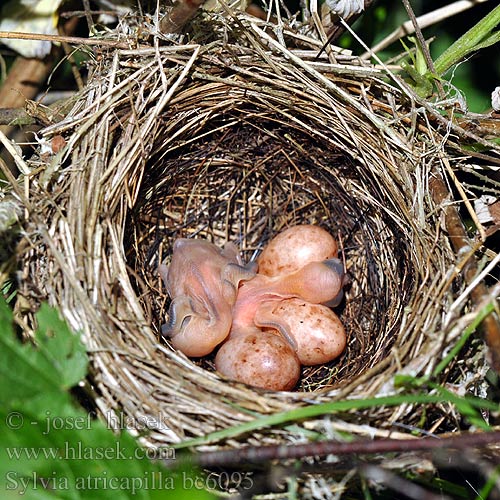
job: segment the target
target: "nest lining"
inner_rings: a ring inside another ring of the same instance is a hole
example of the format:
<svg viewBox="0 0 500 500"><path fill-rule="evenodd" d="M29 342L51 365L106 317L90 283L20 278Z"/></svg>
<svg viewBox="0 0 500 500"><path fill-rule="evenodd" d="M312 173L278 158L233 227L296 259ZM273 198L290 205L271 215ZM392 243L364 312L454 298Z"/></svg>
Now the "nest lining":
<svg viewBox="0 0 500 500"><path fill-rule="evenodd" d="M220 245L227 241L237 242L246 261L251 260L270 237L282 228L298 223L313 223L326 227L342 241L347 267L354 270L348 300L342 312L342 318L351 336L351 346L342 359L325 366L305 369L301 389L313 390L334 384L361 372L378 361L376 353L386 352L394 339L386 325L392 320L396 325L413 279L404 267L404 245L385 256L381 246L393 248L400 239L398 229L365 204L355 203L349 192L349 184L353 176L351 161L334 150L325 154L325 147L312 138L272 121L272 116L259 110L232 108L219 120L207 122L205 127L216 132L175 151L172 157L162 154L157 167L153 164L144 180L144 194L131 216L135 242L128 255L128 262L148 285L142 296L143 300L153 304L151 322L165 321L167 301L164 290L156 290L158 282L157 269L159 262L168 259L176 237L198 237L208 239ZM399 285L395 303L381 291L388 287L387 276L380 269L379 257L388 260L383 264L398 277ZM380 336L387 328L390 334Z"/></svg>
<svg viewBox="0 0 500 500"><path fill-rule="evenodd" d="M430 368L459 332L443 328L443 317L455 294L449 279L456 260L439 222L439 212L425 193L429 177L440 174L439 154L429 154L429 146L438 149L440 135L428 124L411 127L411 105L398 89L381 81L379 76L350 76L326 60L316 66L300 51L307 71L290 58L288 49L271 51L265 42L254 37L248 47L249 30L244 37L200 47L196 44L147 50L115 51L104 56L68 118L44 131L46 137L63 133L69 143L65 151L53 158L32 185L32 200L45 216L46 226L32 228L23 262L32 288L58 305L74 329L82 331L92 359L92 378L99 395L96 401L104 416L118 408L133 419L146 414L169 423L144 438L153 445L176 442L253 419L248 413L267 414L304 404L344 397L360 397L393 391L391 376L397 371L419 373ZM159 326L165 321L168 299L155 269L168 256L175 237L202 237L221 245L228 240L238 244L246 260L252 259L267 240L283 228L296 223L317 223L339 236L351 281L340 315L348 334L348 348L341 358L325 366L304 368L299 391L288 393L264 392L225 380L213 372L210 357L198 363L173 350L159 338ZM407 407L396 414L384 407L351 415L352 421L385 428L392 420L418 414ZM287 431L267 429L244 439L262 443L292 435Z"/></svg>

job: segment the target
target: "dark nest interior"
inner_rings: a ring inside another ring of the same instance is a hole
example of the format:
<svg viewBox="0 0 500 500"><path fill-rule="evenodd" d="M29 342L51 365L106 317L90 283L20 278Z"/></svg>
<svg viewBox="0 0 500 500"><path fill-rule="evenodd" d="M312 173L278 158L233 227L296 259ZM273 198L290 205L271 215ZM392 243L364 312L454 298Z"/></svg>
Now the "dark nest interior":
<svg viewBox="0 0 500 500"><path fill-rule="evenodd" d="M193 133L188 129L169 150L159 147L147 165L136 205L131 213L124 245L128 249L127 260L137 278L138 294L152 324L159 335L159 327L167 318L168 297L163 287L159 288L157 268L160 262L169 260L173 243L179 237L205 238L221 246L229 240L237 244L246 262L253 260L269 239L283 229L296 224L315 224L324 227L339 240L350 277L346 299L338 311L349 335L348 348L340 358L322 366L304 367L298 390L311 391L339 385L373 366L389 353L402 320L402 312L410 297L415 271L407 263L411 258L411 241L406 238L394 221L366 199L357 197L349 186L360 177L359 168L352 159L313 134L290 126L279 113L267 111L264 106L256 108L252 102L226 109L218 118L204 122L202 131ZM200 366L214 370L212 357L201 360ZM380 193L374 192L378 204L385 203Z"/></svg>
<svg viewBox="0 0 500 500"><path fill-rule="evenodd" d="M424 375L432 372L461 334L467 301L455 301L465 287L456 268L458 262L441 219L442 209L428 193L432 178L448 183L450 169L466 168L467 160L450 155L445 139L448 133L397 77L340 52L316 58L322 43L313 37L286 32L291 49L261 31L266 22L238 13L232 20L217 19L221 34L205 45L191 43L103 51L71 112L61 121L41 131L44 140L60 135L67 141L64 151L31 160L30 200L34 209L21 247L24 282L22 293L32 305L45 298L58 307L73 329L81 332L91 359L90 385L101 416L110 420L114 411L121 411L133 422L146 416L166 422L140 437L149 447L177 443L285 410L341 399L355 399L398 393L393 381L395 374ZM173 242L178 237L205 238L217 244L236 243L246 261L253 260L268 240L282 229L297 223L319 224L338 238L350 279L339 313L349 338L345 354L328 365L304 368L298 387L292 392L263 391L224 379L213 370L213 359L192 360L172 349L159 333L167 314L169 299L157 271L159 263L169 259ZM267 426L220 443L232 446L293 441L312 429L372 436L386 435L397 424L420 423L436 432L456 425L455 413L437 405L434 415L409 403L395 408L379 406L337 415L319 416L286 429ZM470 356L441 372L448 380L469 387Z"/></svg>

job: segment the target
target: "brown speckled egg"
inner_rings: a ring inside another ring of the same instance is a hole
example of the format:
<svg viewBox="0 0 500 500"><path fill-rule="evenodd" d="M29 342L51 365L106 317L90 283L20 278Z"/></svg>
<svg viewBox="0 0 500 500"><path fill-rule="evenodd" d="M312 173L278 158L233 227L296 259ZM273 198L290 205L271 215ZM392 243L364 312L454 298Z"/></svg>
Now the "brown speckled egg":
<svg viewBox="0 0 500 500"><path fill-rule="evenodd" d="M346 335L345 330L338 316L329 308L320 304L312 304L296 298L290 298L277 303L272 313L276 323L285 326L291 336L295 339L297 346L297 355L302 365L314 365L326 363L338 357L346 347Z"/></svg>
<svg viewBox="0 0 500 500"><path fill-rule="evenodd" d="M272 333L256 331L228 339L220 348L215 359L215 366L218 371L229 378L253 386L271 390L280 391L291 390L298 381L300 374L300 363L293 349L284 339Z"/></svg>
<svg viewBox="0 0 500 500"><path fill-rule="evenodd" d="M338 246L336 241L330 233L321 227L314 225L295 225L283 231L274 237L264 249L258 258L259 273L269 276L274 276L292 273L298 270L310 262L321 261L329 259L338 256Z"/></svg>

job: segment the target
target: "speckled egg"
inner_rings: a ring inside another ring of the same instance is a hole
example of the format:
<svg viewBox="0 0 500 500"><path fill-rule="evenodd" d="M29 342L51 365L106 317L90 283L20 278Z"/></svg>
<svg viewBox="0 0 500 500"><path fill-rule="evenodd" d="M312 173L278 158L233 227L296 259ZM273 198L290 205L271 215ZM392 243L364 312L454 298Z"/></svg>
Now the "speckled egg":
<svg viewBox="0 0 500 500"><path fill-rule="evenodd" d="M295 225L283 231L274 237L264 249L258 258L259 273L269 276L274 276L292 273L298 270L310 262L321 261L329 259L338 256L338 246L336 241L330 233L321 227L314 225Z"/></svg>
<svg viewBox="0 0 500 500"><path fill-rule="evenodd" d="M320 304L312 304L296 298L290 298L277 303L271 314L275 319L276 323L285 326L290 336L295 339L297 348L296 353L302 365L314 365L326 363L338 357L344 350L346 346L346 335L345 330L339 318L330 308Z"/></svg>
<svg viewBox="0 0 500 500"><path fill-rule="evenodd" d="M220 347L215 359L215 364L217 371L234 380L265 389L277 391L291 390L298 381L300 374L300 363L293 349L284 339L270 332L256 330L253 332L230 338Z"/></svg>

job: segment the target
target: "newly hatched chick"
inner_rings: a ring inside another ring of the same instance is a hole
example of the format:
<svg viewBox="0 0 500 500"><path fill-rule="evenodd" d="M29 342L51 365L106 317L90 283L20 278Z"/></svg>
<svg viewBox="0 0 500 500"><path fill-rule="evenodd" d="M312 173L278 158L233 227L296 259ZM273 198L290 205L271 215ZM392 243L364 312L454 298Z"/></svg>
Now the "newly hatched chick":
<svg viewBox="0 0 500 500"><path fill-rule="evenodd" d="M306 339L300 336L295 323L286 315L281 315L279 305L298 297L309 306L333 300L340 292L343 284L344 272L342 263L336 258L321 262L310 262L301 269L288 275L271 277L258 274L252 279L241 284L233 310L233 322L228 340L221 346L215 359L215 366L218 371L235 380L270 390L290 390L295 386L300 375L300 354L309 359L304 347ZM267 328L278 330L281 336L261 329ZM314 310L312 316L317 319L318 311Z"/></svg>
<svg viewBox="0 0 500 500"><path fill-rule="evenodd" d="M288 327L286 322L281 322L272 314L272 310L261 305L280 301L291 298L298 298L313 304L332 304L342 292L344 277L344 268L342 263L337 257L320 262L310 262L296 272L290 274L271 277L258 274L251 280L244 283L240 286L233 310L233 325L231 331L231 336L238 335L256 327L263 327L277 328L293 347L297 348L297 342Z"/></svg>
<svg viewBox="0 0 500 500"><path fill-rule="evenodd" d="M232 309L235 302L240 281L251 279L256 273L252 266L244 267L235 246L230 243L222 249L205 240L180 238L175 241L170 266L160 265L159 271L172 300L169 311L169 320L162 328L163 335L169 338L173 346L188 356L199 357L207 355L228 336L232 321Z"/></svg>

